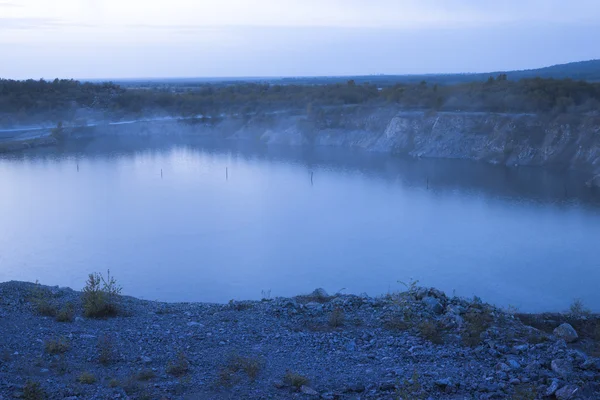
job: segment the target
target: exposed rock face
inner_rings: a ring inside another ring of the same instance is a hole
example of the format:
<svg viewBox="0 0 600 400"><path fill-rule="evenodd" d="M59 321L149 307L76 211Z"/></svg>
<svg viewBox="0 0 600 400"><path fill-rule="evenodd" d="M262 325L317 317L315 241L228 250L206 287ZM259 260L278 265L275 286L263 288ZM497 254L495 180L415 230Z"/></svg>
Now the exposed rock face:
<svg viewBox="0 0 600 400"><path fill-rule="evenodd" d="M289 112L245 118L227 118L218 122L193 124L174 121L158 122L143 122L122 126L118 125L73 129L69 137L88 137L92 135L184 135L207 136L278 145L327 146L358 148L371 151L405 154L417 157L467 159L507 165L553 166L588 172L599 176L589 181L589 185L600 186L600 115L562 115L508 114L465 112L429 112L401 110L394 106L380 107L357 106L328 109L320 119L314 120L304 114Z"/></svg>
<svg viewBox="0 0 600 400"><path fill-rule="evenodd" d="M569 324L568 323L564 323L559 326L553 331L554 335L561 339L563 339L568 343L574 342L578 339L578 335L574 328Z"/></svg>

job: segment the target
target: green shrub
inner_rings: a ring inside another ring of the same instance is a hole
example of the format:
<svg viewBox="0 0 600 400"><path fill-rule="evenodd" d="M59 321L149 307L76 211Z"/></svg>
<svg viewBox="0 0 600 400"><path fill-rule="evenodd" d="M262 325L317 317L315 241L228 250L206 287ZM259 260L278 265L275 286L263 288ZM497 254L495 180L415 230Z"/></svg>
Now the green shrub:
<svg viewBox="0 0 600 400"><path fill-rule="evenodd" d="M84 311L84 315L89 318L104 318L116 316L118 312L118 303L122 288L118 286L116 280L110 276L110 271L108 271L106 279L99 273L90 274L83 290L82 298Z"/></svg>

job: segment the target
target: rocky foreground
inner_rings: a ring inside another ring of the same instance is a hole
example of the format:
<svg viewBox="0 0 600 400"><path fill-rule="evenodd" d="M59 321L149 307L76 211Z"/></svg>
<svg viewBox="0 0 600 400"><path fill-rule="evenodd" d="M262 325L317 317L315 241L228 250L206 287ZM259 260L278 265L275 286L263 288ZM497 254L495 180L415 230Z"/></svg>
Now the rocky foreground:
<svg viewBox="0 0 600 400"><path fill-rule="evenodd" d="M52 288L21 282L0 283L0 399L22 398L27 399L311 399L600 399L600 319L582 312L577 315L516 315L483 303L477 299L450 298L438 290L412 287L406 292L377 298L351 295L329 295L320 289L309 295L216 305L196 303L174 304L144 301L128 297L119 297L117 316L105 319L84 318L80 293L67 288Z"/></svg>

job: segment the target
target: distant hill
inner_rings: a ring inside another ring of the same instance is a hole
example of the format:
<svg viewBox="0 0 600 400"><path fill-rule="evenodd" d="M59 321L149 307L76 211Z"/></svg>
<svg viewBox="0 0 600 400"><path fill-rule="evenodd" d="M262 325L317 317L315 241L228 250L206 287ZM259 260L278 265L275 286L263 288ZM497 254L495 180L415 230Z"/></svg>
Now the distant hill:
<svg viewBox="0 0 600 400"><path fill-rule="evenodd" d="M533 78L538 77L545 78L564 79L569 78L575 80L583 80L587 81L600 82L600 60L591 60L587 61L583 61L557 65L536 69L504 72L510 80L517 80L527 78Z"/></svg>
<svg viewBox="0 0 600 400"><path fill-rule="evenodd" d="M500 71L484 73L438 74L396 75L333 76L313 77L261 77L219 78L157 78L121 80L112 80L122 86L135 87L160 86L194 86L208 84L224 84L244 82L259 82L277 84L292 84L307 85L343 83L353 79L358 85L367 82L381 86L391 86L398 83L418 83L422 81L432 84L439 84L446 85L481 81L485 81L491 76L496 77L502 74L506 74L508 80L516 80L539 77L544 78L583 80L591 82L600 82L600 60L591 60L557 65L536 69L512 71Z"/></svg>
<svg viewBox="0 0 600 400"><path fill-rule="evenodd" d="M490 76L495 77L502 74L506 74L508 80L516 80L539 77L544 78L582 80L592 82L600 82L600 60L591 60L557 65L536 69L509 71L499 71L484 73L440 74L398 75L378 75L347 77L285 78L281 79L280 82L291 83L303 83L307 84L330 83L352 79L357 83L361 83L368 82L382 86L387 86L399 83L417 83L423 81L433 84L455 84L488 80Z"/></svg>

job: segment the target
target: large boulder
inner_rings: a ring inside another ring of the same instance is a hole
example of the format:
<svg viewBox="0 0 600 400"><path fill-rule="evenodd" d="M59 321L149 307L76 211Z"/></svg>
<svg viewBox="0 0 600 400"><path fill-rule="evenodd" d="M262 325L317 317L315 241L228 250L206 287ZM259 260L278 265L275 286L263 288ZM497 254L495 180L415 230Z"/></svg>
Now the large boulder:
<svg viewBox="0 0 600 400"><path fill-rule="evenodd" d="M558 337L559 339L563 339L568 343L574 342L578 339L578 335L574 328L569 324L568 323L564 323L559 326L553 331L554 335Z"/></svg>
<svg viewBox="0 0 600 400"><path fill-rule="evenodd" d="M438 299L434 297L428 296L423 298L422 302L426 305L428 309L436 314L441 314L443 311L443 306Z"/></svg>

